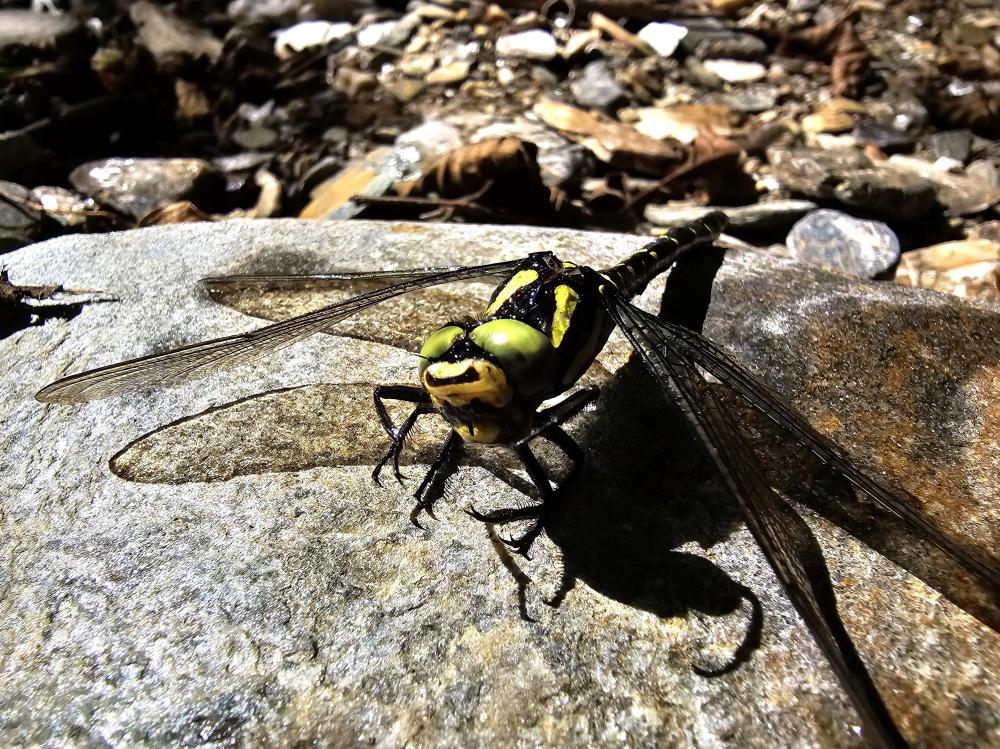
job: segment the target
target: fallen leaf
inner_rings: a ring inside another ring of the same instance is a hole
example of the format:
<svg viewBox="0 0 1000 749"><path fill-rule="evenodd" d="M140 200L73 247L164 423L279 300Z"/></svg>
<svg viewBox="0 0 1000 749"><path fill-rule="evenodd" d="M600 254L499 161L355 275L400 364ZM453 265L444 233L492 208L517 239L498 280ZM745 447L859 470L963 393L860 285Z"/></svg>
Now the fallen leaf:
<svg viewBox="0 0 1000 749"><path fill-rule="evenodd" d="M681 161L684 155L681 146L644 135L631 127L590 112L542 97L532 110L549 126L559 131L566 137L583 145L602 161L617 167L660 176Z"/></svg>
<svg viewBox="0 0 1000 749"><path fill-rule="evenodd" d="M191 202L185 200L157 207L148 212L138 221L137 226L142 227L208 221L216 221L215 217L202 211Z"/></svg>

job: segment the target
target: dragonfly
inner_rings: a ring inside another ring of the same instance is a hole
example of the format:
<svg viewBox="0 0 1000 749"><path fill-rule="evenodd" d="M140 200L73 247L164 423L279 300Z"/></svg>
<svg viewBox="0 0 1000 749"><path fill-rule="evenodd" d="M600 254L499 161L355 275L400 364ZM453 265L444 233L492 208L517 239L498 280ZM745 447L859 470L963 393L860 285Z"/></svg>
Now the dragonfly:
<svg viewBox="0 0 1000 749"><path fill-rule="evenodd" d="M759 467L750 443L718 392L723 387L772 420L901 524L962 566L993 601L1000 595L1000 562L954 541L920 512L917 498L864 474L842 448L812 427L806 418L723 349L695 331L641 309L632 302L657 277L667 272L684 254L714 243L726 227L726 215L716 210L691 223L675 227L618 264L600 270L562 260L551 252L535 252L522 259L473 266L295 276L236 276L208 279L209 283L306 280L390 283L375 290L257 329L71 375L42 388L35 397L42 402L68 404L181 383L254 360L322 332L336 332L335 324L403 294L458 281L500 280L482 313L450 320L427 336L418 354L419 385L376 385L373 393L375 412L388 438L388 446L372 473L376 483L389 465L400 480L400 457L417 420L436 413L451 429L416 490L414 516L431 509L433 485L453 469L454 456L466 442L508 449L521 463L539 496L537 503L482 512L472 506L467 511L482 523L527 527L522 533L502 540L525 557L545 526L546 515L568 490L584 462L584 452L563 426L599 397L599 387L578 385L616 328L625 336L663 394L679 409L692 434L710 458L785 591L814 636L858 712L867 742L876 747L907 747L840 618L821 550L809 531ZM556 483L531 447L545 439L566 457L570 470ZM386 403L409 403L409 415L395 424Z"/></svg>

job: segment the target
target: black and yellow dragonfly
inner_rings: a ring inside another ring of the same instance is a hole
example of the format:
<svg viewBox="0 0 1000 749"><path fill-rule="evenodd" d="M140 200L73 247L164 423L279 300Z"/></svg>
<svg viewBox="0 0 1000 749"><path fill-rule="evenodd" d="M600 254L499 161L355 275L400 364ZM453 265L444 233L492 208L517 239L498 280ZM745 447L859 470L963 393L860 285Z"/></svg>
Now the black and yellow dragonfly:
<svg viewBox="0 0 1000 749"><path fill-rule="evenodd" d="M1000 563L950 539L916 509L920 502L861 473L843 450L812 428L806 419L720 348L692 330L643 311L629 302L689 250L714 242L727 224L724 213L714 212L686 226L676 228L617 265L602 271L564 261L547 251L523 259L477 266L325 275L326 280L395 282L388 286L262 328L69 376L43 388L36 397L43 402L72 403L111 396L126 391L178 383L247 362L321 332L329 332L335 323L402 294L455 281L502 278L484 311L479 317L451 320L428 336L419 354L420 386L384 385L374 388L375 409L391 443L373 473L375 480L391 461L398 478L400 456L408 436L421 415L438 413L452 429L416 492L417 512L430 507L430 487L448 470L454 454L464 441L508 447L522 462L541 499L536 505L483 512L469 509L475 518L493 524L528 522L526 533L504 541L525 556L545 525L546 514L580 468L584 452L561 426L599 396L596 386L573 389L601 351L615 326L624 334L668 398L682 411L690 428L717 467L758 543L859 711L868 742L881 748L906 746L837 613L831 585L817 544L759 468L748 443L705 372L785 429L883 509L966 568L989 597L1000 596ZM568 476L556 487L530 447L537 438L549 441L565 454L571 466ZM413 409L400 425L392 422L385 401L411 402Z"/></svg>

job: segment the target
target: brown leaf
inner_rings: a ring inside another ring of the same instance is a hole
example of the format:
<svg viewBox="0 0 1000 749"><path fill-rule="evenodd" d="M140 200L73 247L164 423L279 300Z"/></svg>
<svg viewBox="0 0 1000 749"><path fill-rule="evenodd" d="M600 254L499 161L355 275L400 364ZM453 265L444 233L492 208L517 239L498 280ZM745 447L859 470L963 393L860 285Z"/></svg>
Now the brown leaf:
<svg viewBox="0 0 1000 749"><path fill-rule="evenodd" d="M599 115L543 97L536 104L533 110L547 125L558 130L566 137L582 144L603 161L614 166L653 175L661 175L680 162L684 154L680 146L643 135L633 128Z"/></svg>
<svg viewBox="0 0 1000 749"><path fill-rule="evenodd" d="M486 187L488 182L513 177L523 178L532 183L540 183L541 179L537 159L537 145L512 137L504 137L463 146L432 160L424 169L423 175L419 179L396 183L396 192L402 196L421 195L436 193L445 198L459 198L476 192Z"/></svg>
<svg viewBox="0 0 1000 749"><path fill-rule="evenodd" d="M854 23L856 13L846 13L824 24L797 30L787 34L782 47L800 48L820 56L822 59L830 61L833 90L836 95L855 98L860 94L861 85L867 73L870 60L870 52L858 36Z"/></svg>
<svg viewBox="0 0 1000 749"><path fill-rule="evenodd" d="M576 210L562 191L544 184L537 160L538 146L515 137L503 137L463 146L436 158L426 165L421 178L397 183L395 187L397 193L404 197L434 194L453 204L458 200L481 207L495 207L519 213L526 219L560 215L566 220L572 219Z"/></svg>
<svg viewBox="0 0 1000 749"><path fill-rule="evenodd" d="M838 96L857 98L860 93L862 84L867 72L870 59L870 53L858 36L854 24L846 21L841 28L832 57L831 68L831 75L834 93Z"/></svg>
<svg viewBox="0 0 1000 749"><path fill-rule="evenodd" d="M202 211L189 201L180 201L152 209L138 221L137 226L141 227L207 221L216 221L214 217Z"/></svg>

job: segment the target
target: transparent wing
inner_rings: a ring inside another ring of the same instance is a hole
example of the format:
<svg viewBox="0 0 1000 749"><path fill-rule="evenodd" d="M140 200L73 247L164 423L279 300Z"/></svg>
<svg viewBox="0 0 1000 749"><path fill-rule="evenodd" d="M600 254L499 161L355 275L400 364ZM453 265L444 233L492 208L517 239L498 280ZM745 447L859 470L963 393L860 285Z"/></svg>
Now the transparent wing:
<svg viewBox="0 0 1000 749"><path fill-rule="evenodd" d="M906 747L906 743L892 720L838 614L830 578L819 545L799 516L779 497L757 467L754 456L712 388L704 380L694 362L676 342L674 331L659 319L628 304L612 291L605 298L609 314L632 344L656 380L684 414L692 430L704 446L739 503L748 526L802 618L806 622L859 713L869 741L880 747Z"/></svg>
<svg viewBox="0 0 1000 749"><path fill-rule="evenodd" d="M170 351L95 369L58 380L39 391L35 397L42 402L71 403L103 398L126 391L172 384L204 376L218 370L242 364L302 340L366 308L407 292L449 282L493 276L513 270L521 261L516 260L479 266L419 271L402 282L385 288L374 290L312 312L244 333L194 344ZM374 274L353 274L354 278L371 278Z"/></svg>
<svg viewBox="0 0 1000 749"><path fill-rule="evenodd" d="M890 488L861 472L844 449L813 428L804 416L758 378L740 365L722 348L690 329L650 316L662 330L661 335L669 336L673 350L708 371L759 411L792 433L797 439L879 505L907 524L920 536L932 542L991 586L995 593L1000 592L1000 562L985 558L971 549L957 544L919 512L920 500L903 490Z"/></svg>
<svg viewBox="0 0 1000 749"><path fill-rule="evenodd" d="M229 285L246 286L259 285L263 286L282 285L294 286L301 285L317 286L329 281L331 285L340 285L345 282L351 283L364 282L393 282L399 284L432 276L451 273L464 268L456 266L428 268L365 272L349 271L340 271L318 274L242 274L208 277L201 280L202 284L210 289ZM503 268L491 273L485 273L478 277L500 276L505 272L506 262Z"/></svg>

